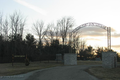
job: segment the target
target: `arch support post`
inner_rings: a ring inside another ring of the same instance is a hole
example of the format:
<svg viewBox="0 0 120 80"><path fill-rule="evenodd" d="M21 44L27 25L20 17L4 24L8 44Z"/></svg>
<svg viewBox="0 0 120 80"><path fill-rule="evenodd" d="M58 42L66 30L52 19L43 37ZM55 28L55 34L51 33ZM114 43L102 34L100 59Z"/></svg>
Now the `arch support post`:
<svg viewBox="0 0 120 80"><path fill-rule="evenodd" d="M111 50L111 27L107 27L107 44L108 50Z"/></svg>

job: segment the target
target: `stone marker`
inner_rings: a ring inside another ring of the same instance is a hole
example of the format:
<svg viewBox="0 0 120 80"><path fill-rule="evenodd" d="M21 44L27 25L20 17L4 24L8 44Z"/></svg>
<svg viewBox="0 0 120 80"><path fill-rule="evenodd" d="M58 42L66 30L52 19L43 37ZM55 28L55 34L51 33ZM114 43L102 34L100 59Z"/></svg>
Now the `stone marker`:
<svg viewBox="0 0 120 80"><path fill-rule="evenodd" d="M113 68L117 67L117 56L116 52L103 52L102 55L102 66L105 68Z"/></svg>
<svg viewBox="0 0 120 80"><path fill-rule="evenodd" d="M71 53L65 53L64 56L64 65L77 65L77 54Z"/></svg>

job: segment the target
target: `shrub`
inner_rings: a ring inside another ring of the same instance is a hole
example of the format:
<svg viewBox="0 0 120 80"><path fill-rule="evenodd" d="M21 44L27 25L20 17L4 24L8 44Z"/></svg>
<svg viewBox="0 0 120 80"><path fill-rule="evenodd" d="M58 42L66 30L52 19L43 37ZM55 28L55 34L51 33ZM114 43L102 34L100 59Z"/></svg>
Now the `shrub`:
<svg viewBox="0 0 120 80"><path fill-rule="evenodd" d="M26 59L25 60L25 65L28 66L29 66L30 63L28 58Z"/></svg>

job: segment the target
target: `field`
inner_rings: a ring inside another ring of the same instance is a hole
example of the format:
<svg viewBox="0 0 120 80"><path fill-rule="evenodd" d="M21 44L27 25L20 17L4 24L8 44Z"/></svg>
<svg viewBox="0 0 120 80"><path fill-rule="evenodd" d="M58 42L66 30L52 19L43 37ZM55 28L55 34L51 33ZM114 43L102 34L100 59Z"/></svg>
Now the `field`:
<svg viewBox="0 0 120 80"><path fill-rule="evenodd" d="M58 62L58 63L55 61L48 61L50 62L46 61L41 61L43 62L30 62L30 65L29 66L25 66L25 64L23 63L14 63L14 66L12 66L12 63L6 63L0 64L0 76L5 76L19 74L25 73L35 70L46 68L58 66L63 66L65 65L61 62ZM119 77L120 73L120 66L116 67L118 68L111 69L107 69L103 68L100 66L96 67L92 67L88 69L84 70L86 71L92 75L93 75L101 79L106 80L120 80L120 75ZM91 65L102 64L102 62L100 61L78 61L78 65ZM120 64L119 62L118 64Z"/></svg>

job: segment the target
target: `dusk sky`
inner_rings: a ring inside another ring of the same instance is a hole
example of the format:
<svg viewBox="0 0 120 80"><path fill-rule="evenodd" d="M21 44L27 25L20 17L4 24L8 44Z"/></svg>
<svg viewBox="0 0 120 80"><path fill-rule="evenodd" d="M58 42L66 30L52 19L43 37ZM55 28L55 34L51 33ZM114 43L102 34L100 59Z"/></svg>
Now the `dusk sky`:
<svg viewBox="0 0 120 80"><path fill-rule="evenodd" d="M33 22L37 21L38 20L43 20L46 24L57 21L59 19L60 19L65 16L69 16L73 17L75 21L75 25L73 28L73 29L77 27L82 24L90 22L96 22L112 28L112 34L111 41L112 49L116 51L120 52L120 0L0 0L0 12L2 12L4 16L9 15L16 11L20 11L24 16L22 16L27 18L26 21L25 31L28 33L32 33L31 27L32 27ZM107 47L107 32L103 29L98 27L94 27L90 26L92 27L87 27L83 28L80 30L81 38L85 39L87 41L87 45L90 45L96 47L100 47L102 46Z"/></svg>

